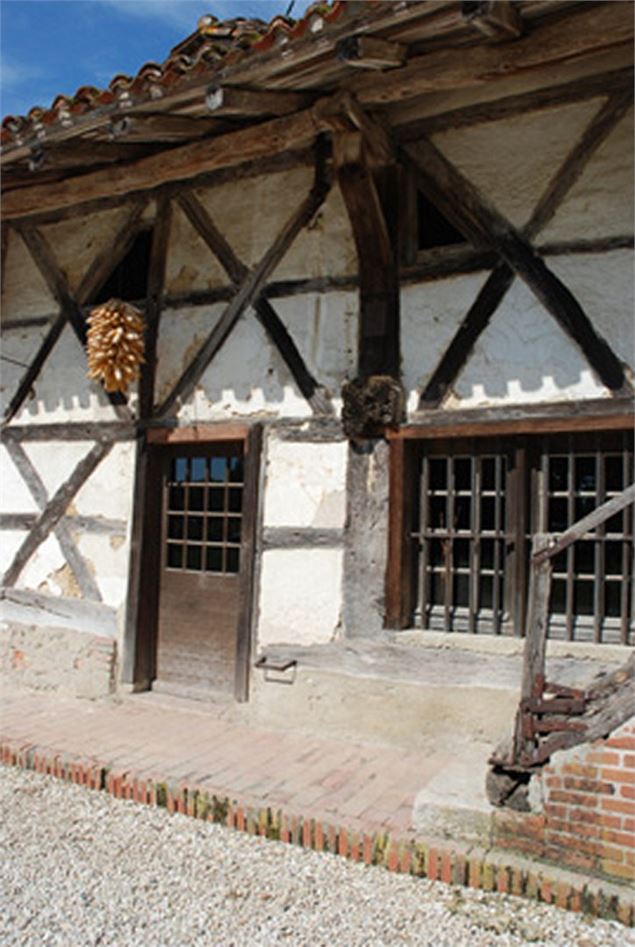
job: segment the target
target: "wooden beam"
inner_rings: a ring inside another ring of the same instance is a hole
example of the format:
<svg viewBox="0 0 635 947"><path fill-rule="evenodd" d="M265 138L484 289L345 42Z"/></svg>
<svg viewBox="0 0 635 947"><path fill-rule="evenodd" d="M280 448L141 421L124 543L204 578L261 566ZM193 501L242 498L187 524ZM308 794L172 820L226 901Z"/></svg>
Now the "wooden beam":
<svg viewBox="0 0 635 947"><path fill-rule="evenodd" d="M110 135L114 140L124 139L129 142L162 142L181 141L201 137L210 133L218 127L214 119L196 118L177 114L145 113L135 113L113 118L110 125Z"/></svg>
<svg viewBox="0 0 635 947"><path fill-rule="evenodd" d="M91 139L78 138L71 142L42 141L37 144L3 153L0 157L0 165L4 170L6 184L13 180L14 173L22 169L15 167L24 161L33 175L45 169L61 169L121 161L134 160L142 156L147 150L131 144L124 144Z"/></svg>
<svg viewBox="0 0 635 947"><path fill-rule="evenodd" d="M380 79L372 75L353 77L348 87L364 107L374 107L404 100L428 93L437 93L493 83L501 79L619 47L632 48L633 24L631 5L619 3L582 4L565 18L534 24L530 33L505 46L476 46L458 50L454 48L431 51L411 58L403 68L383 73Z"/></svg>
<svg viewBox="0 0 635 947"><path fill-rule="evenodd" d="M420 395L419 404L420 410L441 404L456 379L467 362L477 340L488 324L514 279L513 271L505 264L499 264L490 275L473 303Z"/></svg>
<svg viewBox="0 0 635 947"><path fill-rule="evenodd" d="M248 700L254 619L255 574L260 475L262 448L262 426L257 424L251 426L244 444L245 478L243 497L243 531L240 553L241 560L240 569L239 610L237 628L234 693L235 699L240 703Z"/></svg>
<svg viewBox="0 0 635 947"><path fill-rule="evenodd" d="M396 430L387 430L384 435L390 440L401 437L408 439L439 438L459 438L485 436L505 436L509 435L618 430L625 431L632 430L635 420L635 408L631 398L611 399L583 399L567 403L513 405L500 407L468 409L432 409L416 413L411 423Z"/></svg>
<svg viewBox="0 0 635 947"><path fill-rule="evenodd" d="M184 427L164 427L148 428L146 435L147 443L154 446L158 445L193 444L208 442L223 442L231 440L243 440L247 438L250 428L248 424L240 422L220 422L215 424L204 424L188 425Z"/></svg>
<svg viewBox="0 0 635 947"><path fill-rule="evenodd" d="M356 68L382 71L398 68L405 64L407 53L407 47L400 43L362 34L344 38L336 44L336 56L338 60Z"/></svg>
<svg viewBox="0 0 635 947"><path fill-rule="evenodd" d="M5 411L3 419L5 425L15 416L28 396L45 362L60 336L66 324L68 316L67 305L71 305L70 294L49 249L47 253L45 244L45 265L51 283L62 295L57 297L62 307L62 311L55 319L37 351ZM134 204L128 217L110 244L96 257L84 276L76 293L77 305L87 303L108 277L128 250L138 230L139 222L147 201L143 199ZM35 252L40 252L39 241Z"/></svg>
<svg viewBox="0 0 635 947"><path fill-rule="evenodd" d="M618 495L602 504L586 516L579 520L571 527L558 537L552 537L552 542L546 547L532 554L532 562L537 564L547 559L551 559L588 533L595 529L607 520L635 502L635 484L628 487Z"/></svg>
<svg viewBox="0 0 635 947"><path fill-rule="evenodd" d="M3 196L2 209L4 220L52 211L103 198L113 198L140 191L150 190L166 184L278 154L311 144L319 130L311 108L292 115L279 118L231 133L177 147L165 152L140 159L135 163L104 169L54 183L9 191Z"/></svg>
<svg viewBox="0 0 635 947"><path fill-rule="evenodd" d="M172 215L172 206L169 197L164 194L158 203L147 275L147 289L145 351L139 385L139 405L138 412L140 420L149 417L153 414L159 326L163 304L163 293Z"/></svg>
<svg viewBox="0 0 635 947"><path fill-rule="evenodd" d="M193 360L183 373L156 412L156 417L165 417L179 400L184 401L191 393L205 369L226 339L244 310L258 298L268 278L287 251L300 231L309 223L323 202L330 188L323 161L318 155L315 179L311 192L284 225L271 246L254 269L247 276Z"/></svg>
<svg viewBox="0 0 635 947"><path fill-rule="evenodd" d="M364 378L373 375L399 375L399 301L398 266L395 248L396 236L392 232L387 211L390 202L394 213L394 200L382 202L375 179L363 161L363 151L359 148L343 147L336 137L334 147L339 185L348 213L357 251L360 287L360 321L358 353L358 378Z"/></svg>
<svg viewBox="0 0 635 947"><path fill-rule="evenodd" d="M77 465L71 475L58 489L38 518L33 528L17 550L11 563L5 573L2 584L9 587L14 585L31 556L57 525L74 497L102 460L110 452L113 443L98 442Z"/></svg>
<svg viewBox="0 0 635 947"><path fill-rule="evenodd" d="M23 442L95 440L105 438L114 442L134 439L136 435L136 429L134 425L120 422L64 422L60 423L16 425L0 428L0 443L5 443L9 440Z"/></svg>
<svg viewBox="0 0 635 947"><path fill-rule="evenodd" d="M465 229L469 228L483 244L497 251L502 259L529 287L544 306L579 347L600 379L611 390L617 392L629 389L622 364L607 343L596 331L574 296L536 253L529 244L483 195L450 163L432 143L424 139L416 145L405 146L407 154L418 166L419 176L432 200L443 210L448 207L456 219L462 220Z"/></svg>
<svg viewBox="0 0 635 947"><path fill-rule="evenodd" d="M261 296L252 304L257 316L290 371L300 390L316 414L332 414L334 410L330 397L323 386L319 384L311 374L286 327L268 300ZM191 192L180 195L179 202L186 215L223 267L235 286L239 286L248 276L248 269L237 257L204 208Z"/></svg>
<svg viewBox="0 0 635 947"><path fill-rule="evenodd" d="M411 457L404 439L390 440L389 469L389 509L388 560L386 574L385 597L385 628L398 630L408 627L411 622L414 603L413 597L415 584L412 580L412 541L410 535L412 519L412 500L413 492L411 462Z"/></svg>
<svg viewBox="0 0 635 947"><path fill-rule="evenodd" d="M272 91L238 88L221 85L210 88L205 99L207 110L216 117L259 118L271 116L284 116L307 107L314 97L309 94L284 91Z"/></svg>
<svg viewBox="0 0 635 947"><path fill-rule="evenodd" d="M93 575L79 550L67 524L61 519L54 527L54 532L64 556L75 578L84 598L93 601L102 601L100 591ZM48 493L38 473L21 444L13 440L8 440L5 447L41 513L46 509L49 500ZM37 522L37 517L33 517L33 521L27 528L34 529Z"/></svg>
<svg viewBox="0 0 635 947"><path fill-rule="evenodd" d="M621 91L630 91L633 86L633 68L590 75L575 80L481 102L407 122L400 122L398 113L390 112L393 136L400 143L415 141L424 136L428 137L449 129L466 127L485 122L501 121L507 118L549 109L597 97L602 97Z"/></svg>
<svg viewBox="0 0 635 947"><path fill-rule="evenodd" d="M524 31L524 24L517 5L509 0L465 0L461 5L463 15L466 21L475 28L478 33L495 42L507 41L520 38Z"/></svg>

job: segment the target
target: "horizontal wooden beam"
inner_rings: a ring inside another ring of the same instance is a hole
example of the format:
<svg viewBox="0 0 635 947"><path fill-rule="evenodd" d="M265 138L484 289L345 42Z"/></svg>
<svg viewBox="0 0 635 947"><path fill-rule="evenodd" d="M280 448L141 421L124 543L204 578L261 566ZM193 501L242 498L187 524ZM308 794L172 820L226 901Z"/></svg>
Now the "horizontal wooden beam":
<svg viewBox="0 0 635 947"><path fill-rule="evenodd" d="M165 445L192 444L200 442L239 440L245 440L249 434L250 424L237 422L233 423L222 422L217 424L205 424L189 425L185 427L148 427L146 434L147 443L151 445Z"/></svg>
<svg viewBox="0 0 635 947"><path fill-rule="evenodd" d="M10 439L20 442L49 441L76 441L99 440L123 441L134 439L137 434L136 425L120 422L62 422L64 423L11 425L0 428L0 443L5 442Z"/></svg>
<svg viewBox="0 0 635 947"><path fill-rule="evenodd" d="M385 436L390 440L397 438L414 439L438 437L454 438L461 437L560 432L623 430L631 430L635 421L635 408L631 398L578 400L570 403L531 405L516 405L478 409L434 410L416 412L411 423L396 430L387 430Z"/></svg>
<svg viewBox="0 0 635 947"><path fill-rule="evenodd" d="M401 101L428 93L437 93L475 86L492 84L501 79L623 46L633 47L633 22L631 5L624 3L602 3L596 4L581 4L566 17L534 23L531 32L512 43L502 46L476 46L458 50L454 48L433 51L411 58L402 68L381 74L381 79L371 75L354 77L347 87L363 105L371 107Z"/></svg>
<svg viewBox="0 0 635 947"><path fill-rule="evenodd" d="M265 527L262 536L262 545L264 549L294 549L311 548L342 547L344 540L344 530L336 528Z"/></svg>
<svg viewBox="0 0 635 947"><path fill-rule="evenodd" d="M307 107L315 97L304 93L281 91L272 91L236 88L221 85L213 87L208 91L205 101L209 112L216 117L229 117L262 118L272 116L283 116Z"/></svg>
<svg viewBox="0 0 635 947"><path fill-rule="evenodd" d="M516 39L521 36L524 30L523 20L516 3L509 0L467 0L461 4L464 18L474 27L476 31L490 40L498 42Z"/></svg>
<svg viewBox="0 0 635 947"><path fill-rule="evenodd" d="M342 39L336 46L336 56L340 61L357 68L383 71L401 67L405 62L408 48L403 44L367 35L357 35Z"/></svg>
<svg viewBox="0 0 635 947"><path fill-rule="evenodd" d="M174 114L148 113L135 113L113 118L110 127L110 137L115 140L150 142L162 142L179 141L201 137L213 131L217 126L216 120Z"/></svg>
<svg viewBox="0 0 635 947"><path fill-rule="evenodd" d="M319 130L312 108L297 113L234 132L176 147L167 152L140 159L135 163L104 169L54 183L8 191L2 198L2 213L5 220L62 209L80 203L153 189L168 183L187 180L196 176L302 147L311 144Z"/></svg>

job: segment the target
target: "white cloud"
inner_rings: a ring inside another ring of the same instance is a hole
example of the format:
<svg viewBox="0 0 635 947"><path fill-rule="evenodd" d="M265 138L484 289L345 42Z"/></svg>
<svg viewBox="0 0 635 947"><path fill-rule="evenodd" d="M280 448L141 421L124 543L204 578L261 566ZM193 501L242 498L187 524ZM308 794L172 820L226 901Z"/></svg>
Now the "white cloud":
<svg viewBox="0 0 635 947"><path fill-rule="evenodd" d="M0 59L0 86L6 90L10 89L13 90L18 88L23 84L31 81L41 76L41 71L36 67L13 62L9 59L4 51Z"/></svg>
<svg viewBox="0 0 635 947"><path fill-rule="evenodd" d="M101 0L103 5L115 9L121 14L139 19L158 19L171 26L177 27L185 34L194 31L199 18L206 13L211 13L219 19L243 16L247 18L258 17L268 22L276 13L284 13L288 6L288 0L223 0ZM307 5L296 3L296 7Z"/></svg>

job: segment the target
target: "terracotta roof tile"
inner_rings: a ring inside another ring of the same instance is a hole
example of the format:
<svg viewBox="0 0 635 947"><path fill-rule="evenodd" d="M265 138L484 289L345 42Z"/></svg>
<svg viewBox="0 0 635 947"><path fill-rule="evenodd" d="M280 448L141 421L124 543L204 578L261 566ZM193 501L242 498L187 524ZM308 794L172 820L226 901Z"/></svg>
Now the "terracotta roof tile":
<svg viewBox="0 0 635 947"><path fill-rule="evenodd" d="M91 86L81 86L73 96L58 95L48 109L37 106L31 109L27 116L6 116L2 122L2 143L3 147L22 144L44 126L68 125L74 116L118 102L122 106L160 97L172 91L183 80L213 75L220 65L232 65L247 56L261 54L276 45L289 43L339 20L349 5L349 12L359 4L348 4L343 0L313 3L298 21L277 15L268 23L258 19L233 18L220 21L211 15L201 16L196 31L174 47L164 63L145 62L134 77L122 74L114 76L107 88L101 90ZM365 0L368 5L387 6L380 0Z"/></svg>

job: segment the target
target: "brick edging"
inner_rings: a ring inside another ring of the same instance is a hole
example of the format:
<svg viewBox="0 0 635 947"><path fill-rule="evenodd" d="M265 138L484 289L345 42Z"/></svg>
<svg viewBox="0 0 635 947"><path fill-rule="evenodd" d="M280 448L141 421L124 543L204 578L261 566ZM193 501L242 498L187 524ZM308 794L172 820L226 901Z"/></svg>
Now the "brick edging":
<svg viewBox="0 0 635 947"><path fill-rule="evenodd" d="M522 896L573 911L619 921L628 926L635 925L635 902L619 886L597 878L583 879L538 862L529 862L502 851L440 846L436 843L376 831L365 833L308 816L291 815L280 809L254 805L179 782L156 780L127 771L119 771L93 760L70 759L67 755L29 745L17 747L3 741L0 745L0 762L51 776L96 790L104 791L115 797L166 809L263 837L342 856L369 865L380 865L389 870L461 886Z"/></svg>

